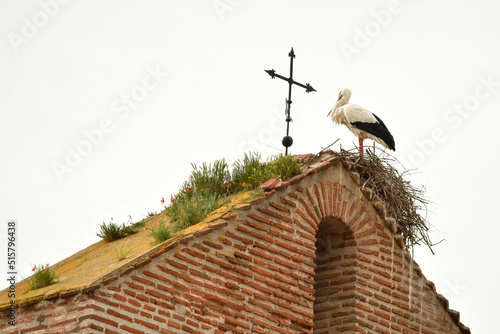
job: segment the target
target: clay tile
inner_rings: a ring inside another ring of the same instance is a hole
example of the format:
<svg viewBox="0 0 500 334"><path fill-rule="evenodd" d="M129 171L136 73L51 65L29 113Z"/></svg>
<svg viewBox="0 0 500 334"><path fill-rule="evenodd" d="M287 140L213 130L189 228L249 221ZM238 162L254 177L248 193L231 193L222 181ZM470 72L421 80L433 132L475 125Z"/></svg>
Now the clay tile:
<svg viewBox="0 0 500 334"><path fill-rule="evenodd" d="M373 196L373 190L370 188L363 188L362 190L364 194L367 198L368 200L372 200Z"/></svg>
<svg viewBox="0 0 500 334"><path fill-rule="evenodd" d="M386 213L386 208L385 204L382 201L376 200L372 202L376 210L382 218L385 218L387 214Z"/></svg>
<svg viewBox="0 0 500 334"><path fill-rule="evenodd" d="M305 163L310 160L313 156L313 154L303 154L301 155L296 155L295 158L299 161L303 163Z"/></svg>
<svg viewBox="0 0 500 334"><path fill-rule="evenodd" d="M437 294L437 297L438 299L445 309L447 312L449 309L449 301L441 294Z"/></svg>
<svg viewBox="0 0 500 334"><path fill-rule="evenodd" d="M261 185L258 187L260 188L264 190L264 191L268 191L272 189L280 183L280 179L278 178L272 178L265 182Z"/></svg>
<svg viewBox="0 0 500 334"><path fill-rule="evenodd" d="M136 269L145 265L149 264L151 261L151 260L149 257L145 259L140 261L140 262L133 264L134 268Z"/></svg>
<svg viewBox="0 0 500 334"><path fill-rule="evenodd" d="M448 312L452 318L454 322L458 325L460 322L460 314L459 312L455 310L449 309Z"/></svg>
<svg viewBox="0 0 500 334"><path fill-rule="evenodd" d="M332 164L328 161L324 161L322 162L313 168L318 172L322 171L331 167Z"/></svg>
<svg viewBox="0 0 500 334"><path fill-rule="evenodd" d="M361 183L360 176L357 172L351 172L349 173L351 177L358 186L360 186Z"/></svg>
<svg viewBox="0 0 500 334"><path fill-rule="evenodd" d="M395 219L391 217L389 217L385 219L386 226L390 229L393 234L395 234L397 231L397 224Z"/></svg>
<svg viewBox="0 0 500 334"><path fill-rule="evenodd" d="M396 242L397 245L402 249L404 249L404 243L403 239L401 235L395 235L394 238Z"/></svg>
<svg viewBox="0 0 500 334"><path fill-rule="evenodd" d="M426 284L427 284L432 291L436 292L435 284L431 281L427 280Z"/></svg>
<svg viewBox="0 0 500 334"><path fill-rule="evenodd" d="M462 334L471 334L470 328L466 326L462 323L460 322L459 326L461 333Z"/></svg>

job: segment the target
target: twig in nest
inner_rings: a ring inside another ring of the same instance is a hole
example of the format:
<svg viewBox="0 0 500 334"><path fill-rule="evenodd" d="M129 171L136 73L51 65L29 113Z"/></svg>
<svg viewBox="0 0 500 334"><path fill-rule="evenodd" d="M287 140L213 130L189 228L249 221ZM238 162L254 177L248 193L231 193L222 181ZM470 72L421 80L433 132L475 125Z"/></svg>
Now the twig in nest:
<svg viewBox="0 0 500 334"><path fill-rule="evenodd" d="M363 187L371 188L376 196L386 204L387 215L395 218L398 224L398 232L403 236L406 250L411 250L415 245L426 244L434 255L432 248L433 244L429 236L429 225L427 214L427 206L430 202L424 197L425 187L417 188L408 181L403 178L403 175L411 172L406 170L402 174L393 166L398 163L402 166L397 159L383 151L378 156L373 149L367 149L364 157L362 160L357 150L348 151L342 150L336 154L351 165L351 169L359 174Z"/></svg>

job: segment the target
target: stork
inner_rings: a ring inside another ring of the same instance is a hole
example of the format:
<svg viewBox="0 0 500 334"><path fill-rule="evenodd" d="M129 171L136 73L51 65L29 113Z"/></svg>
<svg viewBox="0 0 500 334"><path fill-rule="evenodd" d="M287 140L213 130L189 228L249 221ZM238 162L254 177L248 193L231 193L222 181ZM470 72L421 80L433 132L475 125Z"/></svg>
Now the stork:
<svg viewBox="0 0 500 334"><path fill-rule="evenodd" d="M367 110L355 104L349 103L351 92L349 89L345 88L339 94L339 98L327 116L331 114L331 118L334 123L345 125L352 133L358 137L360 154L363 155L363 139L371 139L387 148L395 151L395 143L393 137L383 122L379 117Z"/></svg>

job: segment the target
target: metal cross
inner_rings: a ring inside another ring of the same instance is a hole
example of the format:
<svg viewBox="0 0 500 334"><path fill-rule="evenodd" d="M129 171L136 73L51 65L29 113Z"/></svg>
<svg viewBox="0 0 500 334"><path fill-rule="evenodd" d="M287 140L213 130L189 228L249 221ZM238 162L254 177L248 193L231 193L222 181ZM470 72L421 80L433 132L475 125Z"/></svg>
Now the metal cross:
<svg viewBox="0 0 500 334"><path fill-rule="evenodd" d="M290 110L292 101L291 99L292 85L295 84L306 89L307 94L308 93L316 90L308 83L305 85L302 84L293 80L293 59L296 57L294 52L293 47L289 53L290 61L290 74L289 79L276 73L275 69L269 70L264 70L273 78L277 77L288 82L289 83L288 98L284 101L286 101L286 107L285 112L286 116L287 128L286 136L283 138L282 143L285 148L285 155L289 154L288 153L288 149L293 143L293 139L289 135L289 122L292 120L290 116Z"/></svg>

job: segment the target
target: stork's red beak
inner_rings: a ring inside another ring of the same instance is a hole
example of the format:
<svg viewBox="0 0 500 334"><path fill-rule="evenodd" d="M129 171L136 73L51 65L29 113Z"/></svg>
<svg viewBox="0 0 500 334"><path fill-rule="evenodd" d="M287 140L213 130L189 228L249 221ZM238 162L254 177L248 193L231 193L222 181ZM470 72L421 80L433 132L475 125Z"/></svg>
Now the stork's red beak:
<svg viewBox="0 0 500 334"><path fill-rule="evenodd" d="M330 111L327 115L327 117L330 115L333 109L331 110Z"/></svg>

